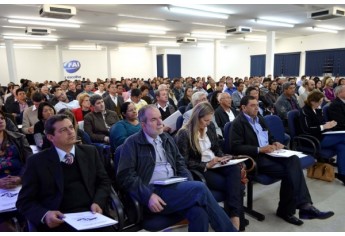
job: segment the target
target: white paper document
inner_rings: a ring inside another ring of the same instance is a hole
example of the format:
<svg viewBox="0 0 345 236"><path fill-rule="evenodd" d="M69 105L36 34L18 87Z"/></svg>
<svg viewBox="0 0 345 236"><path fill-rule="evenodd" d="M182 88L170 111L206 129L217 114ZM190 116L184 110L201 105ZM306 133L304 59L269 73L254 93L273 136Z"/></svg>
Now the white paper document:
<svg viewBox="0 0 345 236"><path fill-rule="evenodd" d="M213 169L216 168L224 167L230 165L235 165L248 159L249 158L244 158L246 159L238 159L230 160L226 163L224 164L218 163L216 164L212 167Z"/></svg>
<svg viewBox="0 0 345 236"><path fill-rule="evenodd" d="M77 230L84 230L105 227L117 224L118 222L108 217L98 213L93 214L92 212L88 211L87 212L71 213L64 214L65 218L63 220Z"/></svg>
<svg viewBox="0 0 345 236"><path fill-rule="evenodd" d="M171 177L171 178L159 180L155 180L154 183L156 185L168 185L176 183L181 182L187 181L187 178L185 177Z"/></svg>
<svg viewBox="0 0 345 236"><path fill-rule="evenodd" d="M345 130L341 130L339 131L328 131L323 133L321 133L325 135L326 134L344 134L345 132Z"/></svg>
<svg viewBox="0 0 345 236"><path fill-rule="evenodd" d="M173 133L176 129L176 124L177 118L181 115L182 115L180 111L178 110L172 114L163 121L163 124L166 126L171 128L170 133Z"/></svg>
<svg viewBox="0 0 345 236"><path fill-rule="evenodd" d="M21 186L19 186L13 189L0 189L0 213L4 212L15 211L16 209L16 203Z"/></svg>
<svg viewBox="0 0 345 236"><path fill-rule="evenodd" d="M274 157L287 158L288 158L294 155L296 155L300 158L307 156L308 155L306 155L301 152L295 151L284 149L280 149L273 152L269 153L266 154Z"/></svg>

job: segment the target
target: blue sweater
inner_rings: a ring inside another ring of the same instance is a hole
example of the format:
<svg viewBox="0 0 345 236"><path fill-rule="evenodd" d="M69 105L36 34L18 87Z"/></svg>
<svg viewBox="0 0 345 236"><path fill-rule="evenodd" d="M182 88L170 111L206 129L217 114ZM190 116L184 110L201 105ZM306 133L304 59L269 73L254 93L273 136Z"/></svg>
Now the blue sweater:
<svg viewBox="0 0 345 236"><path fill-rule="evenodd" d="M139 122L137 125L133 125L126 120L121 120L114 124L114 127L111 128L110 133L110 143L112 150L114 150L115 151L118 146L124 143L124 142L127 138L133 134L134 134L141 130L141 126Z"/></svg>

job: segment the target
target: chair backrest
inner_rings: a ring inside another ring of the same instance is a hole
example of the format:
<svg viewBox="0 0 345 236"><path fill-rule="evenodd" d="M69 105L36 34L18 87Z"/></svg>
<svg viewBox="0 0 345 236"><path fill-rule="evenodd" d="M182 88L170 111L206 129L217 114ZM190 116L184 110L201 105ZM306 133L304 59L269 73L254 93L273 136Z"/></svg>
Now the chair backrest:
<svg viewBox="0 0 345 236"><path fill-rule="evenodd" d="M293 138L299 134L300 134L300 127L298 119L299 115L299 111L297 110L292 110L287 113L288 120L288 126L289 132L291 139L292 141L293 139Z"/></svg>
<svg viewBox="0 0 345 236"><path fill-rule="evenodd" d="M178 110L181 112L182 116L186 110L186 106L181 106L179 108L178 106Z"/></svg>
<svg viewBox="0 0 345 236"><path fill-rule="evenodd" d="M177 119L176 122L176 131L177 131L181 128L183 124L183 119L184 121L183 116L184 115L180 115Z"/></svg>
<svg viewBox="0 0 345 236"><path fill-rule="evenodd" d="M223 151L224 153L229 154L230 152L229 144L230 140L230 134L231 122L227 122L224 127L224 136Z"/></svg>
<svg viewBox="0 0 345 236"><path fill-rule="evenodd" d="M285 139L284 132L284 128L283 123L279 116L275 115L266 115L264 118L265 121L271 133L274 137L274 139L281 143L284 143Z"/></svg>
<svg viewBox="0 0 345 236"><path fill-rule="evenodd" d="M329 121L329 117L328 113L329 103L327 104L326 105L322 107L322 110L323 116L325 120L325 122L328 122Z"/></svg>

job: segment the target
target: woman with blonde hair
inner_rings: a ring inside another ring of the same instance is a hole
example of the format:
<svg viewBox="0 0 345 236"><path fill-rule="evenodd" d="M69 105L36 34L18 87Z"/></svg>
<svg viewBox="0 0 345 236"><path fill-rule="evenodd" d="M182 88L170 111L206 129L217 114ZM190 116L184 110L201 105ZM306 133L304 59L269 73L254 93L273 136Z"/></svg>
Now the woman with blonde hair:
<svg viewBox="0 0 345 236"><path fill-rule="evenodd" d="M325 95L325 101L328 102L332 102L335 98L335 96L333 86L334 83L332 78L330 77L326 77L324 86L323 91Z"/></svg>
<svg viewBox="0 0 345 236"><path fill-rule="evenodd" d="M230 157L225 155L220 148L215 127L212 121L212 117L214 114L214 110L209 102L203 102L196 105L193 109L190 120L180 129L176 136L176 141L181 155L185 157L186 163L189 169L193 169L197 170L203 174L207 182L208 188L223 192L224 192L226 196L225 202L227 206L225 211L229 216L234 226L238 229L240 228L240 218L242 210L241 177L239 165L228 165L218 168L212 168L218 164L224 164L228 162Z"/></svg>
<svg viewBox="0 0 345 236"><path fill-rule="evenodd" d="M90 95L87 93L80 93L77 97L78 103L79 101L80 108L74 109L71 111L73 112L77 122L82 121L84 120L84 116L93 110L91 108L90 99L89 101Z"/></svg>

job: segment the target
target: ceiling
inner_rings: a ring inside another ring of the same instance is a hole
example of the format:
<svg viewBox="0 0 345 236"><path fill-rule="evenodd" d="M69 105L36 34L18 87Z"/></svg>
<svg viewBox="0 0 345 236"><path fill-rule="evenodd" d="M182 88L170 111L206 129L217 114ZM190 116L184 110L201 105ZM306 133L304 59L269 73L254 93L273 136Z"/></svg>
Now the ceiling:
<svg viewBox="0 0 345 236"><path fill-rule="evenodd" d="M290 37L303 36L321 33L306 29L309 27L323 25L329 25L337 27L341 30L345 30L345 17L340 17L322 21L318 21L307 18L307 12L318 10L334 6L345 8L345 4L290 4L213 4L214 7L227 9L230 13L230 17L226 20L198 17L173 13L167 10L168 4L114 4L110 5L106 4L74 4L77 10L77 14L69 20L80 21L81 27L77 29L58 27L48 27L54 29L51 33L60 39L56 42L29 42L32 43L39 43L47 47L51 47L58 44L64 47L72 44L95 45L115 47L124 46L146 46L149 41L176 41L176 37L188 37L192 31L213 31L224 33L227 28L238 26L243 26L252 27L253 31L250 35L258 35L265 36L268 31L275 31L278 39ZM0 44L4 43L3 34L24 34L25 28L8 28L8 26L24 27L29 25L14 24L8 22L8 18L12 16L31 17L39 17L40 4L1 4L0 11ZM160 26L168 29L164 37L151 37L155 35L132 33L116 31L116 26L121 24L136 24ZM252 20L263 17L278 18L286 22L294 21L294 28L260 25ZM221 43L238 43L243 42L243 35L228 35ZM154 19L146 19L130 17L130 16L156 18ZM203 40L198 37L198 42L210 42L210 40ZM25 41L14 40L14 43L22 43ZM203 24L219 25L215 26L205 25Z"/></svg>

